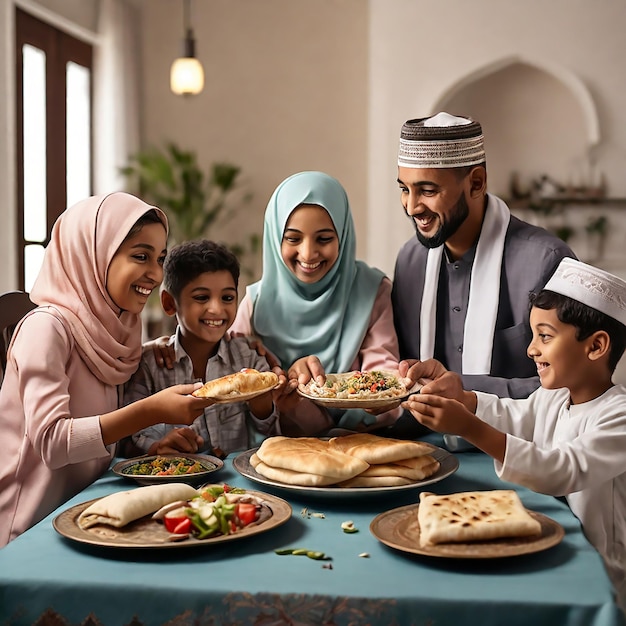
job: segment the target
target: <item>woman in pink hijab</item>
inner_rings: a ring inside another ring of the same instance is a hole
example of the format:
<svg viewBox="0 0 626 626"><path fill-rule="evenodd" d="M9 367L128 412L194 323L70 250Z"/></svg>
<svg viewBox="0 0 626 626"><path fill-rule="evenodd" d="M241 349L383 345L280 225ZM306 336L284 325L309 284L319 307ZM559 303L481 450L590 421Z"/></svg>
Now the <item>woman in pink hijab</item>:
<svg viewBox="0 0 626 626"><path fill-rule="evenodd" d="M167 218L163 212L124 192L85 199L64 212L54 225L41 270L29 295L37 307L21 320L10 343L6 373L0 389L0 427L4 451L0 472L0 547L9 542L107 471L118 440L157 422L189 424L212 402L189 395L198 385L177 385L121 409L121 387L137 368L141 355L141 313L150 293L160 285L167 238Z"/></svg>

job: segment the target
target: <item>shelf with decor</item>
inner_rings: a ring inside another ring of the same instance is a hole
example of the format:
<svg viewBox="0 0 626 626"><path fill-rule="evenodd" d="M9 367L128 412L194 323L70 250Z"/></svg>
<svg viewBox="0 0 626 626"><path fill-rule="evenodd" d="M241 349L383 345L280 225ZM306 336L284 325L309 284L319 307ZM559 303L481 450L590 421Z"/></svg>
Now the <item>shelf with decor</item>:
<svg viewBox="0 0 626 626"><path fill-rule="evenodd" d="M541 204L534 203L532 207L519 200L509 202L512 213L521 219L543 227L559 236L567 242L580 260L601 267L626 279L626 249L623 244L626 237L626 198L564 198L543 198Z"/></svg>

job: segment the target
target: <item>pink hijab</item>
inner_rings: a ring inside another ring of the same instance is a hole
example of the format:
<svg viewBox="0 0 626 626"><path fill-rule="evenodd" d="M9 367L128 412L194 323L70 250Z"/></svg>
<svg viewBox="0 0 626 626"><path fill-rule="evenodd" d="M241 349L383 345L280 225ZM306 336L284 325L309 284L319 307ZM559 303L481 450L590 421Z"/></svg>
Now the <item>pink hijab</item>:
<svg viewBox="0 0 626 626"><path fill-rule="evenodd" d="M91 372L105 384L116 385L126 382L137 368L141 355L141 319L139 315L120 310L110 297L106 289L107 272L112 259L134 224L147 212L155 209L167 230L167 217L162 211L127 193L117 192L107 195L90 197L70 207L58 218L53 227L50 242L46 249L41 270L30 293L31 300L39 306L52 306L59 312L71 331L76 343L76 348Z"/></svg>

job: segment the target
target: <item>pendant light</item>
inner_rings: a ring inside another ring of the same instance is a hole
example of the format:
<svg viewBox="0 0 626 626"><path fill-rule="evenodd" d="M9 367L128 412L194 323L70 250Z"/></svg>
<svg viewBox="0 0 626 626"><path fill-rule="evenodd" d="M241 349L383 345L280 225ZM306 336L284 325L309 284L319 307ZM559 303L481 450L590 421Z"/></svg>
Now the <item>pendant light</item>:
<svg viewBox="0 0 626 626"><path fill-rule="evenodd" d="M190 23L190 0L183 0L184 18L184 30L183 51L182 56L176 59L171 66L170 79L170 85L172 92L178 95L194 95L198 94L203 90L204 84L204 73L202 65L195 56L195 41Z"/></svg>

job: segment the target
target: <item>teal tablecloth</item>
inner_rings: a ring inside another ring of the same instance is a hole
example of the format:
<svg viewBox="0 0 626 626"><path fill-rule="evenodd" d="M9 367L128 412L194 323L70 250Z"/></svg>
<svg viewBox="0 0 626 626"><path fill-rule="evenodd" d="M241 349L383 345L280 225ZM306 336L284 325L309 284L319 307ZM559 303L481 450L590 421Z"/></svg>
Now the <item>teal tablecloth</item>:
<svg viewBox="0 0 626 626"><path fill-rule="evenodd" d="M615 605L601 559L584 538L579 523L562 501L518 488L525 507L549 515L566 529L564 542L544 552L504 559L476 560L437 559L406 554L383 545L368 531L371 520L380 512L417 501L418 490L395 496L379 495L369 499L298 497L248 481L233 470L231 457L215 480L276 494L291 502L294 515L285 525L248 539L192 550L121 550L85 546L60 537L52 527L52 518L71 506L130 486L111 472L0 551L0 624L13 626L37 623L127 625L247 624L420 625L439 626L449 624L579 626L609 626L625 623ZM438 493L510 487L496 478L491 460L480 452L459 453L459 472L427 488ZM323 568L321 562L301 557L277 556L273 550L285 547L305 547L332 555L332 569ZM342 533L341 522L352 519L361 531L355 534ZM303 507L326 514L324 519L301 517Z"/></svg>

